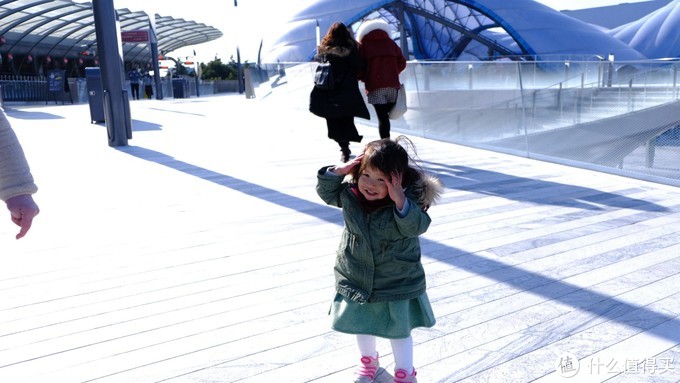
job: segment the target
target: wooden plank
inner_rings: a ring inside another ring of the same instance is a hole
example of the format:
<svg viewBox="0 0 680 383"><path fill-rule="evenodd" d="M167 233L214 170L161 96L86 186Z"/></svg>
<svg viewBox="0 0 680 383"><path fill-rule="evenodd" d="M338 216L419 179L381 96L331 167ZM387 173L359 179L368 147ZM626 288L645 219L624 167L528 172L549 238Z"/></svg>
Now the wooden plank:
<svg viewBox="0 0 680 383"><path fill-rule="evenodd" d="M353 336L332 332L327 314L333 291L332 269L342 224L340 210L325 206L314 191L316 170L340 157L337 146L325 137L323 120L282 107L229 96L172 102L132 103L136 120L153 121L160 129L135 132L129 148L106 148L104 127L73 123L87 106L27 108L33 111L65 116L46 125L39 120L13 120L41 188L38 200L43 210L28 238L14 242L9 222L0 223L0 247L6 255L0 268L0 381L109 382L311 381L331 382L348 380L358 356ZM680 314L676 287L680 281L680 234L676 234L680 218L680 195L677 188L412 137L426 168L438 175L447 186L441 203L429 210L434 223L422 241L430 297L439 323L431 329L415 329L415 360L421 382L527 381L552 378L558 351L575 353L580 359L620 355L632 345L640 345L640 357L677 358L680 342L675 332ZM227 106L251 120L253 129L226 125L220 113ZM388 340L378 341L385 380L394 367ZM647 381L665 382L671 374L646 375ZM369 141L376 130L359 126ZM610 378L622 382L640 377L618 375ZM259 111L264 104L271 110L265 115Z"/></svg>

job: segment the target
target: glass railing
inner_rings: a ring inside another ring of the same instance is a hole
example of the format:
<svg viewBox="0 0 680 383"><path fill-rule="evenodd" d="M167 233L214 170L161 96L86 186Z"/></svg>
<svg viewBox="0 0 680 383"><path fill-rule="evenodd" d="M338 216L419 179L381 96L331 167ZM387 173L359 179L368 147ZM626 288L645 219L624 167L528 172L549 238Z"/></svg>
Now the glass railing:
<svg viewBox="0 0 680 383"><path fill-rule="evenodd" d="M492 150L598 170L680 186L680 93L677 76L680 63L673 61L616 62L600 61L515 62L410 62L400 77L407 90L409 110L403 117L392 122L393 131ZM262 66L262 70L251 77L256 79L255 91L258 98L270 99L289 108L307 109L315 63L287 63ZM374 112L370 121L357 119L357 123L367 126L378 127Z"/></svg>

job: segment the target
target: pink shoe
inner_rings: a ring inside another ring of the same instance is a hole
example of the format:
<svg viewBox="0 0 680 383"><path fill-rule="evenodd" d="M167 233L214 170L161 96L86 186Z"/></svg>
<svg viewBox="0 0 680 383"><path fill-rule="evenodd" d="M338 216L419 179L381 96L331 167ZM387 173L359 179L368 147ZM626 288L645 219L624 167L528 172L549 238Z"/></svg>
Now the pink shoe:
<svg viewBox="0 0 680 383"><path fill-rule="evenodd" d="M355 371L353 383L373 383L375 375L379 367L379 362L378 357L373 358L368 356L362 356L360 363Z"/></svg>
<svg viewBox="0 0 680 383"><path fill-rule="evenodd" d="M416 372L414 368L412 374L409 375L406 370L402 369L396 369L394 375L394 383L417 383L416 374Z"/></svg>

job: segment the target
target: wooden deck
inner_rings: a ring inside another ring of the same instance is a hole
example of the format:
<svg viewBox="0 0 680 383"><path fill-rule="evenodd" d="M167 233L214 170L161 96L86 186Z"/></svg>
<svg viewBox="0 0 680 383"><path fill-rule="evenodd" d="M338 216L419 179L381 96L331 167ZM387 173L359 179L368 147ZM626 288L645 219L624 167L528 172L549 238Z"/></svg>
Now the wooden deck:
<svg viewBox="0 0 680 383"><path fill-rule="evenodd" d="M23 144L41 191L35 196L42 210L27 238L14 240L15 229L5 214L0 222L0 383L138 382L348 382L357 357L353 337L331 331L327 314L333 291L332 266L342 224L339 210L324 205L314 191L316 169L339 160L339 149L325 137L324 121L308 114L286 110L269 101L230 95L181 100L132 101L134 135L128 147L109 148L104 126L89 124L89 105L7 106L7 112ZM680 370L680 192L677 188L412 137L424 165L442 179L447 188L443 200L429 211L434 222L422 240L429 293L438 322L434 328L414 330L415 360L420 382L679 382ZM382 366L393 371L389 342L381 340ZM359 127L366 141L378 138L375 128Z"/></svg>

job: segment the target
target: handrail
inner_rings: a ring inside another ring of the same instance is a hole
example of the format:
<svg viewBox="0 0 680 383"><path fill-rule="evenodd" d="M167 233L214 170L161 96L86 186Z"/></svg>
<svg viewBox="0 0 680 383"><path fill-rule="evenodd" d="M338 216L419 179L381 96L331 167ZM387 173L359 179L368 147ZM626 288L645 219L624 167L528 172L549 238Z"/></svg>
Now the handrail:
<svg viewBox="0 0 680 383"><path fill-rule="evenodd" d="M410 61L400 77L407 87L409 110L402 119L392 121L393 131L502 152L674 185L680 185L680 120L676 63L646 61L632 62L589 61L585 62L470 62ZM286 80L276 79L276 83L287 85L269 88L267 99L286 106L303 109L308 105L312 71L309 63L284 64L278 63L271 68L286 67ZM374 112L370 107L373 119L356 121L361 126L378 128Z"/></svg>

